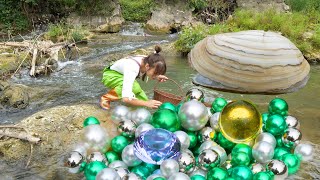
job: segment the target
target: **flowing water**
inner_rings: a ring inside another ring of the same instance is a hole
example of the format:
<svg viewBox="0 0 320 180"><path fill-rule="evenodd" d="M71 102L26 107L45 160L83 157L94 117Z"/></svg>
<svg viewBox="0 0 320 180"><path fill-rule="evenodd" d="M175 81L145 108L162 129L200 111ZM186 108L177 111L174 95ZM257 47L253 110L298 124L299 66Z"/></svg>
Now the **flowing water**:
<svg viewBox="0 0 320 180"><path fill-rule="evenodd" d="M39 90L38 95L38 101L32 102L29 107L23 110L14 110L0 111L0 124L7 123L15 123L32 114L41 110L59 105L64 105L82 103L98 103L99 97L108 90L100 83L103 67L106 66L104 56L111 53L118 53L124 51L130 51L139 48L156 44L169 42L174 40L174 37L168 36L147 36L144 41L131 41L118 44L105 45L101 44L89 44L88 46L94 48L94 52L80 58L75 61L68 61L60 64L61 70L52 74L48 77L34 78L30 78L25 71L21 77L12 79L12 82L26 85ZM288 177L291 179L320 179L320 154L319 150L320 140L320 110L319 112L320 102L319 98L320 90L320 65L312 65L308 84L302 89L296 92L290 94L276 95L257 95L239 94L220 92L205 88L197 87L204 91L208 102L217 97L223 97L229 100L237 100L242 99L249 100L257 104L260 112L266 112L268 103L275 97L280 97L285 99L289 105L289 114L299 119L303 136L303 142L312 144L315 150L314 157L310 162L302 163L300 169L296 175ZM185 92L194 86L191 81L196 72L189 67L186 58L174 56L165 56L168 70L167 76L177 81ZM155 82L151 82L146 83L141 81L142 88L145 89L147 94L152 98ZM156 85L159 88L170 89L175 92L180 92L178 87L170 82ZM127 36L129 31L123 30L122 33ZM130 35L140 35L139 31ZM19 174L24 172L14 172Z"/></svg>

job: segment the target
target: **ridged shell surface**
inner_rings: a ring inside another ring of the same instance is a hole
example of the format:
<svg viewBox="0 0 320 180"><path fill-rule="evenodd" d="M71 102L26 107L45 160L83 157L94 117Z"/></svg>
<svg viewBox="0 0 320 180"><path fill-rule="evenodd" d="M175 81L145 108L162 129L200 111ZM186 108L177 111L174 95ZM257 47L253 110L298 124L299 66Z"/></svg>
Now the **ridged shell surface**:
<svg viewBox="0 0 320 180"><path fill-rule="evenodd" d="M259 30L251 30L232 33L219 34L207 37L196 44L189 54L189 59L192 65L199 73L193 80L194 83L220 90L247 93L253 93L272 94L292 92L302 88L307 83L310 67L300 51L291 41L278 33L274 32L267 32Z"/></svg>

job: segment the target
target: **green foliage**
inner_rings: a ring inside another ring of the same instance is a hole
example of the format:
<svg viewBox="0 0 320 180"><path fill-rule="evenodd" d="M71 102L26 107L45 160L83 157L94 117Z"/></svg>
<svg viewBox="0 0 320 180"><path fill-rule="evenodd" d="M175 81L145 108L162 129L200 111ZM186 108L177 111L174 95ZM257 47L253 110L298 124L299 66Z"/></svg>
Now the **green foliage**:
<svg viewBox="0 0 320 180"><path fill-rule="evenodd" d="M199 11L205 9L208 5L207 1L205 0L189 0L189 6L193 9L197 11Z"/></svg>
<svg viewBox="0 0 320 180"><path fill-rule="evenodd" d="M319 12L320 8L320 1L318 0L286 0L285 2L288 4L293 11L308 11L313 9L314 10L318 10Z"/></svg>
<svg viewBox="0 0 320 180"><path fill-rule="evenodd" d="M204 25L192 28L184 28L174 46L181 52L186 53L190 51L198 41L202 40L205 36L226 32L233 32L245 30L255 30L276 31L280 32L285 36L291 40L303 53L309 53L315 49L320 47L320 19L316 18L320 16L320 12L316 11L304 12L282 13L278 13L274 10L270 10L262 12L257 12L245 10L240 10L235 12L234 17L224 23L219 23L215 25L211 26L206 26ZM311 39L306 39L303 35L307 32L314 32L314 33Z"/></svg>
<svg viewBox="0 0 320 180"><path fill-rule="evenodd" d="M27 29L29 25L28 19L26 17L21 11L19 8L21 6L21 2L20 1L12 0L1 0L0 3L0 24L4 25L3 26L3 29L5 29L9 31L22 31Z"/></svg>
<svg viewBox="0 0 320 180"><path fill-rule="evenodd" d="M122 10L123 18L129 21L136 21L141 22L145 21L150 17L151 13L151 9L154 5L154 1L152 0L120 0L120 5Z"/></svg>
<svg viewBox="0 0 320 180"><path fill-rule="evenodd" d="M311 39L313 44L316 48L320 48L320 24L318 24L316 28L316 30Z"/></svg>

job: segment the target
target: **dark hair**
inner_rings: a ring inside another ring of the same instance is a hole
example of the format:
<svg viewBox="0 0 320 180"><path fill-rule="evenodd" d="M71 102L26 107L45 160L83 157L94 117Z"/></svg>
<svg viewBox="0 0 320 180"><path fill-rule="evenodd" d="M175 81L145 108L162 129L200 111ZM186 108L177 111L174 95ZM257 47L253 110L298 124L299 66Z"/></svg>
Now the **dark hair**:
<svg viewBox="0 0 320 180"><path fill-rule="evenodd" d="M153 72L157 75L164 75L166 72L166 64L164 58L158 53L162 50L160 46L156 45L155 48L155 53L153 53L143 59L144 64L149 64L149 65L151 68L155 67L155 72ZM144 75L143 73L142 80L144 81L146 76L146 72Z"/></svg>

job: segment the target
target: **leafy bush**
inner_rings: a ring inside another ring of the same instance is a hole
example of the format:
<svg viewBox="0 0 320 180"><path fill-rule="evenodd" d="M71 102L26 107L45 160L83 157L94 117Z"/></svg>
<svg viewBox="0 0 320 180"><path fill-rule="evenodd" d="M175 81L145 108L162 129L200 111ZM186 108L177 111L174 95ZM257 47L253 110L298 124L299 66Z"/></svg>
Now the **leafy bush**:
<svg viewBox="0 0 320 180"><path fill-rule="evenodd" d="M154 1L152 0L120 0L120 5L122 10L123 18L129 21L136 21L141 22L145 21L150 17L151 13L151 9L154 5Z"/></svg>
<svg viewBox="0 0 320 180"><path fill-rule="evenodd" d="M286 0L285 2L288 4L293 11L308 11L312 9L315 10L320 10L320 1L318 0Z"/></svg>

